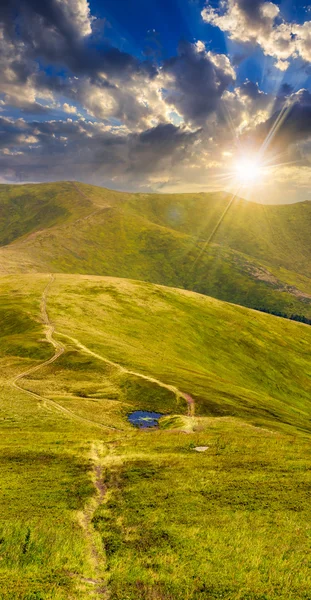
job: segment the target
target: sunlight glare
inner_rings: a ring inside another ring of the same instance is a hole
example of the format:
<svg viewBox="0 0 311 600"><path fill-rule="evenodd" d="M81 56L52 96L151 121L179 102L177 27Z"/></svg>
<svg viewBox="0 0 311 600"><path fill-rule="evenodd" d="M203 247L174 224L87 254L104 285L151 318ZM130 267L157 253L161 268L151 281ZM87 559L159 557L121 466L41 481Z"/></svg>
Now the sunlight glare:
<svg viewBox="0 0 311 600"><path fill-rule="evenodd" d="M258 159L254 158L240 158L236 163L234 169L237 178L240 184L244 185L254 183L259 180L263 173L262 167Z"/></svg>

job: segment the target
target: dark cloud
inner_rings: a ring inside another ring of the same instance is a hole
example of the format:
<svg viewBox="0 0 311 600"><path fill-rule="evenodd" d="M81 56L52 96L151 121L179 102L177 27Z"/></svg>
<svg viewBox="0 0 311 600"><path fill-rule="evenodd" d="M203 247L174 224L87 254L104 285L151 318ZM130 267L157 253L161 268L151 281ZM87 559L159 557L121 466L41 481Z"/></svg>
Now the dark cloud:
<svg viewBox="0 0 311 600"><path fill-rule="evenodd" d="M129 54L107 45L104 38L100 41L97 35L92 36L92 21L87 0L4 0L0 1L0 52L1 56L0 77L0 92L3 96L4 106L18 108L25 114L43 114L47 112L55 97L62 96L86 109L92 117L106 120L112 117L134 128L146 128L153 109L150 105L150 98L145 103L138 101L141 95L139 89L145 89L158 72L157 68L148 61L141 61ZM62 75L55 75L61 69ZM50 67L46 73L45 66Z"/></svg>
<svg viewBox="0 0 311 600"><path fill-rule="evenodd" d="M141 61L129 54L107 44L104 38L100 41L96 33L93 38L91 26L92 21L87 0L13 0L3 0L0 11L0 53L2 57L0 71L0 93L4 94L5 104L19 108L25 113L41 114L47 111L45 107L54 95L61 95L84 106L91 115L101 119L113 117L132 126L146 120L153 110L146 103L138 102L139 86L146 88L147 84L158 74L158 69L149 61ZM60 68L62 72L62 76L54 75ZM49 66L48 75L45 71L44 64ZM47 100L42 105L41 97ZM131 85L137 87L128 90Z"/></svg>
<svg viewBox="0 0 311 600"><path fill-rule="evenodd" d="M31 35L30 26L33 26L37 35L38 33L37 26L40 25L46 33L47 30L53 31L67 40L68 44L74 44L86 30L87 24L87 15L79 14L77 9L77 18L73 18L73 13L65 9L75 8L69 0L64 0L61 3L56 0L15 0L2 0L0 11L0 19L5 25L6 33L13 37L18 33L23 37L27 38Z"/></svg>
<svg viewBox="0 0 311 600"><path fill-rule="evenodd" d="M244 103L246 100L252 113L256 114L260 110L265 110L271 101L271 97L269 94L265 93L259 88L258 84L248 80L239 87L239 96Z"/></svg>
<svg viewBox="0 0 311 600"><path fill-rule="evenodd" d="M234 82L234 74L229 62L225 62L225 58L223 55L223 63L216 62L212 55L207 53L204 48L200 48L187 42L182 42L179 47L178 56L170 59L165 62L163 68L163 72L170 77L170 85L166 100L168 104L173 105L184 118L198 124L202 124L212 112L217 110L224 91Z"/></svg>
<svg viewBox="0 0 311 600"><path fill-rule="evenodd" d="M257 21L261 21L263 18L261 10L261 8L264 3L262 0L234 0L234 4L236 4L239 8L242 11L251 19Z"/></svg>
<svg viewBox="0 0 311 600"><path fill-rule="evenodd" d="M274 113L267 121L258 126L253 134L249 136L248 143L254 146L260 146L268 140L267 148L272 152L286 152L291 145L311 139L311 93L306 90L299 90L301 91L286 98L281 98L282 108Z"/></svg>
<svg viewBox="0 0 311 600"><path fill-rule="evenodd" d="M251 81L246 81L246 82L242 84L240 88L241 92L242 95L251 99L252 100L257 100L259 96L263 94L262 93L259 89L259 85Z"/></svg>
<svg viewBox="0 0 311 600"><path fill-rule="evenodd" d="M93 24L87 0L0 0L0 47L2 71L0 75L1 112L0 123L0 171L2 179L30 181L78 179L102 185L132 189L176 181L206 182L210 175L228 169L232 149L240 132L252 130L252 144L261 144L278 118L280 125L272 143L278 148L308 139L310 128L310 93L301 91L295 94L290 86L282 86L276 100L260 90L257 84L247 81L235 88L235 73L228 56L207 51L203 43L181 42L177 55L160 63L160 53L149 51L150 60L141 60L108 44L104 35L93 34ZM224 28L234 22L247 44L259 31L266 44L275 22L275 4L271 4L262 12L262 1L230 0L221 13L207 12L207 19L213 23L225 17L219 24ZM3 117L11 107L13 115L20 114L25 117L15 120ZM75 115L70 119L58 121L61 113ZM256 127L272 110L275 116ZM46 112L54 110L57 120L46 117ZM237 7L238 16L227 11ZM81 118L89 114L90 122ZM249 22L256 25L250 31Z"/></svg>
<svg viewBox="0 0 311 600"><path fill-rule="evenodd" d="M100 184L104 182L112 184L115 178L131 183L142 180L146 181L152 173L160 173L176 165L182 167L182 162L191 150L194 141L198 138L200 131L193 132L170 124L164 124L147 130L139 134L128 134L89 122L81 121L68 121L28 122L21 119L15 121L0 117L1 146L5 153L0 154L0 169L4 176L10 171L10 179L30 181L37 181L67 179L78 179Z"/></svg>
<svg viewBox="0 0 311 600"><path fill-rule="evenodd" d="M140 61L129 54L93 39L91 33L91 19L87 12L87 1L78 3L73 0L63 0L59 2L55 0L2 0L0 12L0 20L3 24L6 36L14 42L21 41L25 44L24 52L27 57L36 58L40 57L49 62L65 65L74 73L80 73L93 74L99 71L106 73L108 77L129 77L138 72L143 72L151 77L156 73L156 69L147 61ZM16 64L16 74L20 68L20 64Z"/></svg>
<svg viewBox="0 0 311 600"><path fill-rule="evenodd" d="M92 37L91 22L87 0L44 0L4 0L0 15L3 23L6 39L4 64L15 75L6 81L6 69L0 80L0 90L6 95L5 102L21 109L25 112L43 113L50 94L62 95L86 108L90 115L100 119L115 118L133 128L145 128L154 121L166 121L166 103L176 109L186 121L202 125L210 114L218 110L223 93L234 82L234 72L226 55L214 55L206 52L204 47L184 42L179 47L178 56L165 61L162 69L148 61L140 61L135 57L110 46L105 42ZM51 74L51 65L64 69L61 77ZM157 90L161 87L166 88L164 102ZM41 68L45 61L49 66L49 75ZM154 80L160 83L151 89ZM41 97L48 98L42 105ZM19 92L24 88L24 94Z"/></svg>
<svg viewBox="0 0 311 600"><path fill-rule="evenodd" d="M141 133L130 136L129 141L130 145L129 170L133 169L138 172L153 172L158 168L159 162L163 161L171 166L175 163L181 162L194 142L200 134L201 130L190 132L182 127L178 127L169 123L164 124L160 124Z"/></svg>

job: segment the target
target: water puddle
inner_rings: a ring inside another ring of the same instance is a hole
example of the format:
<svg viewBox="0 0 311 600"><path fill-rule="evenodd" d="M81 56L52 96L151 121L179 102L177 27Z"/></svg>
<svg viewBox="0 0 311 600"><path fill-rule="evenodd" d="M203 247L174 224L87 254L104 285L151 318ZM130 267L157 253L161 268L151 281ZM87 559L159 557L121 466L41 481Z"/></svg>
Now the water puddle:
<svg viewBox="0 0 311 600"><path fill-rule="evenodd" d="M137 427L142 429L156 427L158 426L158 421L163 415L160 413L146 411L138 410L133 412L128 415L128 419L131 424Z"/></svg>

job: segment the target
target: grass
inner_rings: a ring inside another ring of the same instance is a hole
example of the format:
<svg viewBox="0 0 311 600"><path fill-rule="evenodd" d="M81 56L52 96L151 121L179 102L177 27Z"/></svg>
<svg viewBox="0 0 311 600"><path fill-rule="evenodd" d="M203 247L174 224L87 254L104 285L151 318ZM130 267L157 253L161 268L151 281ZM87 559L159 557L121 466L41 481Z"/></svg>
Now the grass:
<svg viewBox="0 0 311 600"><path fill-rule="evenodd" d="M308 327L187 292L132 281L86 276L57 275L49 290L48 312L67 351L58 360L25 377L19 384L38 395L34 396L12 389L9 378L51 357L53 348L45 342L39 302L49 279L48 275L2 277L0 295L6 327L2 329L1 380L0 395L2 522L0 533L0 599L8 600L109 598L115 600L226 598L232 600L307 600L309 592L310 510L308 498L310 486L310 368ZM151 409L164 413L159 431L135 431L125 417L134 408ZM96 504L95 475L100 467L106 492L103 503ZM187 404L176 388L191 395L196 401L195 417L187 417ZM105 583L105 592L97 591L98 569ZM206 453L198 454L194 446L208 446ZM92 448L102 447L98 463ZM61 413L52 402L69 411Z"/></svg>
<svg viewBox="0 0 311 600"><path fill-rule="evenodd" d="M86 199L82 198L69 181L63 183L32 185L10 185L4 184L0 185L0 245L6 245L24 236L62 223L87 214L91 205Z"/></svg>
<svg viewBox="0 0 311 600"><path fill-rule="evenodd" d="M106 548L111 600L139 600L143 599L180 600L218 599L239 600L293 600L309 598L310 584L310 567L308 558L311 540L309 492L310 488L310 447L308 441L292 436L286 436L248 426L233 419L214 419L200 418L200 431L189 436L173 431L136 434L135 444L122 443L117 452L123 452L122 464L108 464L106 479L108 490L107 502L99 508L94 518L95 526L101 534ZM193 445L208 445L208 450L200 455L193 450Z"/></svg>
<svg viewBox="0 0 311 600"><path fill-rule="evenodd" d="M0 527L0 600L281 600L308 600L310 596L310 526L311 328L196 293L189 289L250 306L309 314L310 274L309 203L288 207L264 207L237 200L212 242L204 251L205 242L229 199L223 195L158 196L127 194L66 182L41 186L0 186L1 219L0 226L1 259L8 274L0 278L0 480L2 516ZM48 283L47 312L55 328L54 338L65 346L63 355L17 381L24 391L13 388L14 377L52 358L54 350L46 338L42 314L42 295ZM141 431L130 426L126 415L136 408L163 413L158 430ZM195 401L195 415L189 416L185 393ZM195 446L207 446L206 452L196 453ZM48 272L58 272L52 282Z"/></svg>
<svg viewBox="0 0 311 600"><path fill-rule="evenodd" d="M27 395L13 391L2 383L1 392L1 485L0 568L0 598L13 600L85 598L80 591L79 578L70 574L92 575L92 568L89 557L85 558L85 537L78 521L78 511L83 510L86 502L94 495L89 454L92 436L88 428L80 426L79 430L67 419L48 410Z"/></svg>
<svg viewBox="0 0 311 600"><path fill-rule="evenodd" d="M92 564L89 556L85 557L86 547L85 536L78 520L78 514L94 495L90 451L94 436L93 428L81 423L78 429L75 423L29 395L12 388L9 382L14 375L52 356L51 346L42 341L44 334L39 312L40 296L48 278L40 278L36 292L31 293L26 281L22 284L17 281L13 288L2 282L1 303L4 317L1 321L1 378L0 382L1 476L0 574L0 598L7 600L34 600L44 599L63 600L69 598L85 598L87 594L80 582L80 575L92 576Z"/></svg>
<svg viewBox="0 0 311 600"><path fill-rule="evenodd" d="M166 384L174 386L196 399L196 414L233 415L261 423L281 421L309 431L311 378L309 352L311 333L309 327L292 322L224 303L189 292L112 278L80 277L58 275L51 290L49 303L51 316L56 326L57 333L71 336L101 356L135 372L157 378ZM161 390L157 389L155 403L144 393L144 408L162 408ZM143 384L133 377L127 399L127 403L142 395L134 387ZM179 409L186 413L186 402ZM102 368L107 369L107 363L102 362ZM168 408L174 410L171 399ZM121 376L117 369L114 378ZM96 389L103 385L99 380ZM167 393L163 402L168 403ZM118 398L124 400L121 391ZM66 341L60 334L59 339Z"/></svg>
<svg viewBox="0 0 311 600"><path fill-rule="evenodd" d="M311 317L310 269L311 249L309 232L311 223L311 202L306 202L285 206L265 206L236 199L210 243L206 243L230 200L229 194L177 194L173 195L127 194L83 184L63 182L53 184L44 184L17 186L0 186L0 208L3 214L0 243L7 245L0 249L2 272L56 272L123 277L187 289L250 307Z"/></svg>

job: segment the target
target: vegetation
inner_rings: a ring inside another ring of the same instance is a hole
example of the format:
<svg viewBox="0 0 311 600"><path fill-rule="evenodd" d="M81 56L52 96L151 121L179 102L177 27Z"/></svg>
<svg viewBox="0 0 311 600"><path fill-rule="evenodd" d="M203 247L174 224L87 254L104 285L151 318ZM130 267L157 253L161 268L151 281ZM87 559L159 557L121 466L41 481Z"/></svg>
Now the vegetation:
<svg viewBox="0 0 311 600"><path fill-rule="evenodd" d="M310 552L310 506L308 497L310 486L310 443L295 436L285 436L247 426L233 419L198 419L202 431L193 433L190 437L175 431L159 431L152 434L136 434L135 444L122 443L123 459L122 464L112 465L106 473L107 502L100 507L94 517L95 526L102 536L106 548L111 600L131 599L192 600L210 599L245 600L295 600L309 597L310 583L310 571L307 558ZM193 446L205 444L209 448L203 453L196 453Z"/></svg>
<svg viewBox="0 0 311 600"><path fill-rule="evenodd" d="M60 224L86 214L90 211L92 204L84 198L82 199L77 192L74 197L74 203L72 203L73 193L72 184L68 183L55 183L57 184L23 185L0 185L0 245L6 245L28 234Z"/></svg>
<svg viewBox="0 0 311 600"><path fill-rule="evenodd" d="M0 279L0 409L1 453L0 600L263 600L307 600L310 596L310 531L311 328L304 325L311 318L310 241L307 235L311 211L308 203L287 207L263 207L236 200L214 237L210 238L229 199L225 194L162 196L126 194L67 182L42 186L0 186L0 230L2 275ZM137 408L162 413L159 429L139 430L130 425L126 415ZM265 311L261 312L223 301L229 300Z"/></svg>
<svg viewBox="0 0 311 600"><path fill-rule="evenodd" d="M187 289L253 308L261 307L269 312L281 311L286 314L298 314L311 319L311 246L309 233L311 225L311 202L285 206L266 206L235 199L214 235L215 228L230 200L229 194L182 194L176 195L126 194L83 184L65 183L16 186L0 186L0 208L4 214L2 235L0 227L0 243L7 244L0 249L0 262L3 272L56 272L123 277Z"/></svg>
<svg viewBox="0 0 311 600"><path fill-rule="evenodd" d="M258 308L258 310L260 310L269 314L273 314L273 315L299 322L309 325L311 325L311 319L309 319L302 315L294 314L289 315L280 311L273 310L269 311L270 310Z"/></svg>
<svg viewBox="0 0 311 600"><path fill-rule="evenodd" d="M98 277L57 275L53 282L48 275L4 276L1 281L1 304L7 328L1 330L1 428L1 479L5 511L1 534L1 597L5 600L96 598L151 600L211 598L244 599L307 599L311 583L307 559L310 551L310 509L308 499L310 464L309 436L310 424L310 330L302 325L191 293L132 281ZM169 415L158 431L134 430L125 417L134 408L152 409ZM56 329L54 336L65 345L65 352L54 362L46 364L54 351L45 339L39 304L48 283L47 309ZM190 417L184 391L195 399L195 415ZM17 373L28 372L18 384L28 392L11 387ZM209 446L205 453L196 453L195 446ZM101 499L100 484L106 492ZM43 363L39 370L28 370Z"/></svg>

